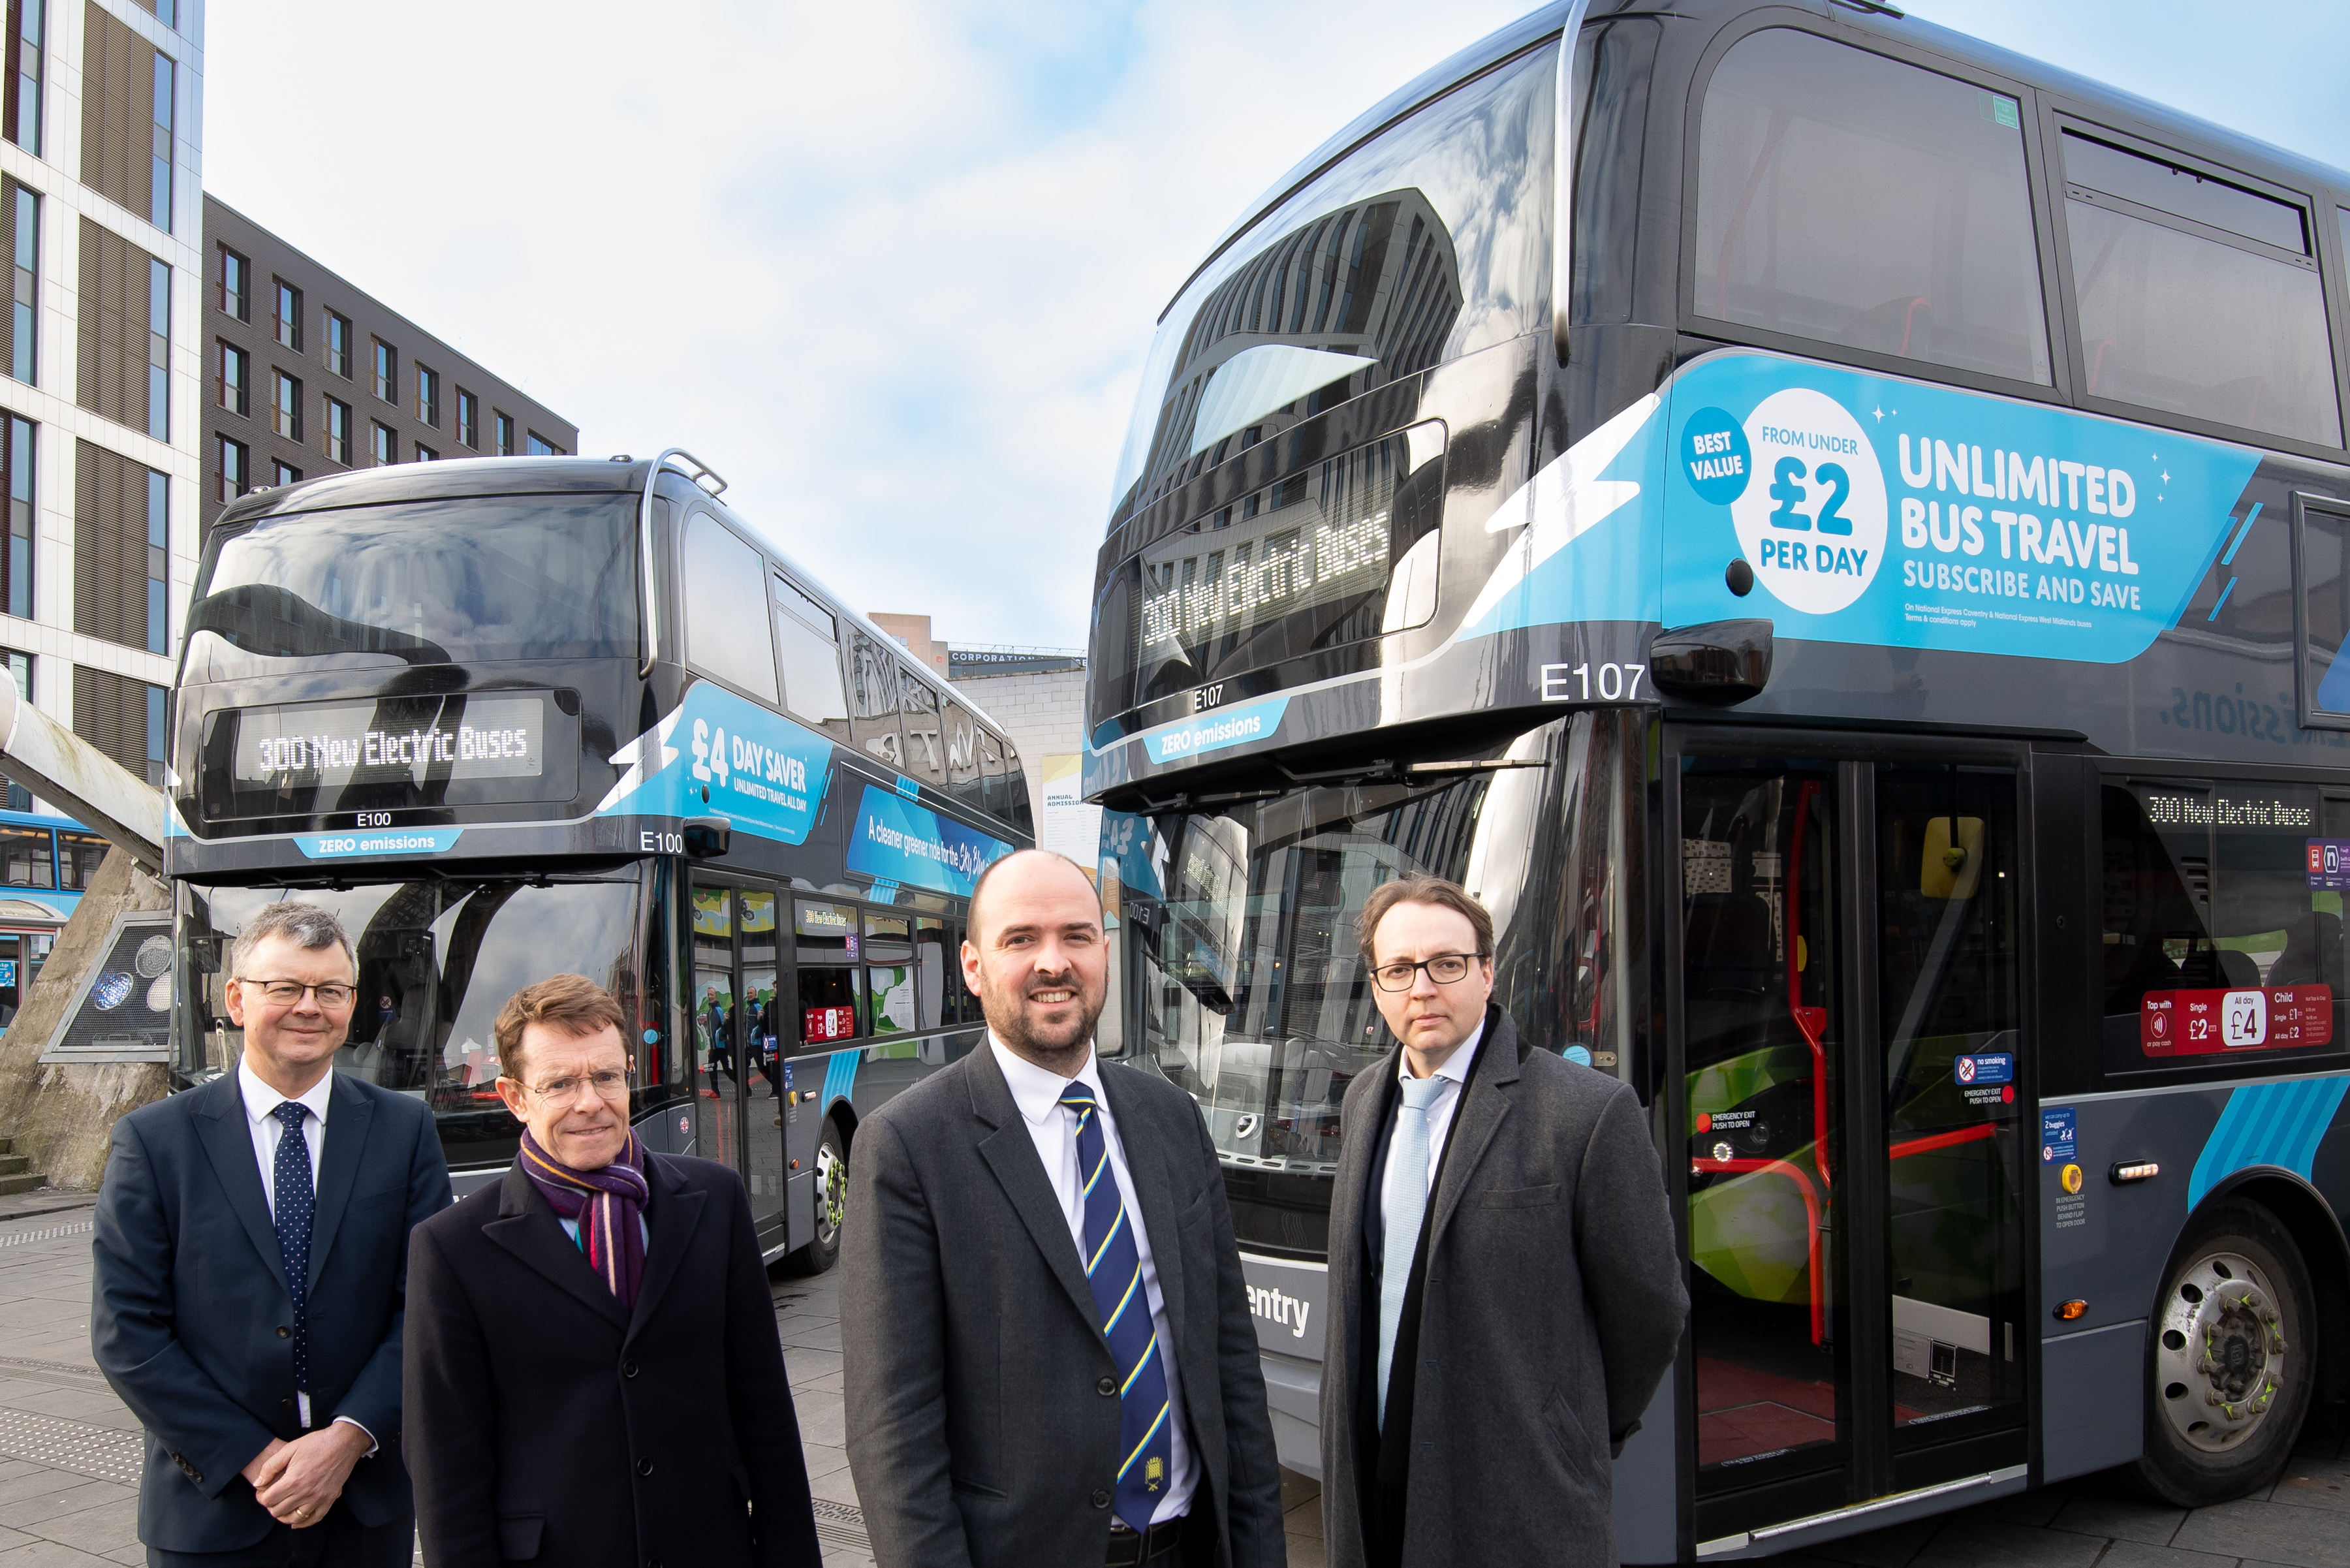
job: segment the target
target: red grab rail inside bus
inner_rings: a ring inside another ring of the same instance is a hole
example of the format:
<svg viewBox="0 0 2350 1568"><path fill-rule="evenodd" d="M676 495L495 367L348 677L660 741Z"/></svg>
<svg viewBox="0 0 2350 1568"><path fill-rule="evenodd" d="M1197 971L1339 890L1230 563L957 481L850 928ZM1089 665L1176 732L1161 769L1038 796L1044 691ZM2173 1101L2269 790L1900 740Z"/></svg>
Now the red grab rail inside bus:
<svg viewBox="0 0 2350 1568"><path fill-rule="evenodd" d="M1788 1006L1793 1021L1806 1042L1813 1059L1814 1156L1821 1190L1832 1190L1833 1182L1825 1150L1828 1118L1828 1091L1824 1044L1826 1008L1803 1005L1798 955L1808 956L1802 937L1800 909L1800 880L1810 807L1822 790L1817 780L1803 782L1798 793L1789 860L1784 883L1786 908L1786 938L1785 948Z"/></svg>
<svg viewBox="0 0 2350 1568"><path fill-rule="evenodd" d="M1817 1346L1824 1339L1824 1296L1821 1276L1821 1198L1810 1179L1801 1168L1778 1158L1692 1158L1691 1174L1745 1174L1771 1170L1784 1175L1795 1185L1807 1210L1808 1251L1807 1263L1812 1342ZM1988 1138L1995 1135L1996 1124L1982 1124L1895 1143L1888 1147L1888 1159L1898 1159L1920 1153ZM1820 1146L1814 1145L1814 1158L1819 1157Z"/></svg>

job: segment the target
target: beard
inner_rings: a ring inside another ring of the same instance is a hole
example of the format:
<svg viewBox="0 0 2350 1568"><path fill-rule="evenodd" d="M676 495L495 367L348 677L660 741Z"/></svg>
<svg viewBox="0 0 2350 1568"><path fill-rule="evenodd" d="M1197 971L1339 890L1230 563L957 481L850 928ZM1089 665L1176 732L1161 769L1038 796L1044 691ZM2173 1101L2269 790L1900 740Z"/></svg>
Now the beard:
<svg viewBox="0 0 2350 1568"><path fill-rule="evenodd" d="M1014 1054L1036 1064L1067 1075L1080 1068L1091 1046L1096 1024L1106 1000L1106 983L1088 992L1075 968L1049 977L1025 972L1016 984L996 984L983 975L980 998L986 1021L997 1038ZM1069 992L1072 1001L1047 1006L1031 1001L1035 992Z"/></svg>

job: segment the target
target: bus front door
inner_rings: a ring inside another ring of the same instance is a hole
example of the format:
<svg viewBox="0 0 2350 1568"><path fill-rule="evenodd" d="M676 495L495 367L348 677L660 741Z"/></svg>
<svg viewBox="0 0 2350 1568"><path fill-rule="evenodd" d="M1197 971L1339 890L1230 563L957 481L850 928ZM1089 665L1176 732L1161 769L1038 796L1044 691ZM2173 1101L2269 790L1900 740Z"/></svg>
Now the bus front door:
<svg viewBox="0 0 2350 1568"><path fill-rule="evenodd" d="M1751 1548L1875 1499L2014 1471L2026 1461L2023 1176L2030 1153L2028 1041L2021 1030L2022 868L2015 759L1977 750L1872 746L1868 754L1761 755L1751 741L1683 733L1679 739L1679 1051L1691 1327L1684 1368L1683 1462L1694 1469L1693 1542L1701 1556Z"/></svg>
<svg viewBox="0 0 2350 1568"><path fill-rule="evenodd" d="M785 1182L780 1058L775 1018L778 971L777 896L772 891L697 881L692 889L693 963L691 1001L697 1091L697 1129L691 1153L726 1164L743 1179L764 1246L780 1245Z"/></svg>

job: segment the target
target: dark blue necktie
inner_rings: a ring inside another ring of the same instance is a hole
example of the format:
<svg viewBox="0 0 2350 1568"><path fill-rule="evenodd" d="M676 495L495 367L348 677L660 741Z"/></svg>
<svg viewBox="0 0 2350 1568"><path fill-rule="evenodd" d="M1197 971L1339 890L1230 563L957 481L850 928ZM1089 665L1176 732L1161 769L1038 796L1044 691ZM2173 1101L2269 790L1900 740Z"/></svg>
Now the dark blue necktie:
<svg viewBox="0 0 2350 1568"><path fill-rule="evenodd" d="M274 1113L284 1127L276 1150L274 1176L275 1220L282 1262L292 1297L291 1349L296 1389L308 1392L307 1326L307 1278L315 1198L311 1163L304 1130L307 1108L296 1100L282 1101Z"/></svg>
<svg viewBox="0 0 2350 1568"><path fill-rule="evenodd" d="M1118 1517L1138 1532L1148 1532L1153 1512L1173 1480L1169 1391L1142 1276L1138 1245L1107 1159L1106 1140L1092 1089L1073 1082L1058 1102L1076 1112L1078 1166L1083 1189L1087 1275L1105 1335L1120 1377L1121 1428L1115 1506Z"/></svg>

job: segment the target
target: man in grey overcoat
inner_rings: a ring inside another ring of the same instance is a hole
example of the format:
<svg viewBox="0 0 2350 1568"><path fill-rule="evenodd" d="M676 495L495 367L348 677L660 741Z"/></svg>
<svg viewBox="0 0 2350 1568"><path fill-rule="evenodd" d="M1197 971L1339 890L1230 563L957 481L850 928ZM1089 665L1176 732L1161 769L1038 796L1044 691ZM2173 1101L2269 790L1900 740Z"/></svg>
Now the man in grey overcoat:
<svg viewBox="0 0 2350 1568"><path fill-rule="evenodd" d="M1279 1473L1256 1342L1220 1168L1199 1107L1168 1080L1096 1058L1093 1028L1107 998L1107 958L1097 894L1075 862L1035 849L996 862L974 887L962 964L990 1025L983 1045L875 1110L858 1132L842 1257L841 1309L847 1453L879 1568L1069 1568L1145 1563L1165 1568L1284 1568Z"/></svg>
<svg viewBox="0 0 2350 1568"><path fill-rule="evenodd" d="M1458 885L1413 874L1382 885L1365 902L1358 935L1375 1000L1400 1046L1388 1060L1357 1075L1346 1094L1329 1231L1330 1324L1322 1381L1321 1431L1326 1545L1330 1568L1431 1568L1452 1563L1615 1564L1610 1466L1675 1355L1688 1306L1660 1167L1639 1102L1628 1085L1521 1043L1512 1020L1492 1004L1492 926L1489 914Z"/></svg>

